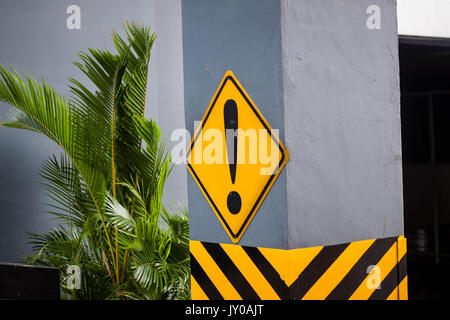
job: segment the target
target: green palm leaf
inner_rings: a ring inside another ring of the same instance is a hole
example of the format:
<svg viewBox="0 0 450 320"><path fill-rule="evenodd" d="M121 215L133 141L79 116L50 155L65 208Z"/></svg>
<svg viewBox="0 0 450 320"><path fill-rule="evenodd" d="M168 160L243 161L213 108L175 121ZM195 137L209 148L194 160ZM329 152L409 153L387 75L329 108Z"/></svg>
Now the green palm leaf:
<svg viewBox="0 0 450 320"><path fill-rule="evenodd" d="M28 130L44 135L59 145L64 153L60 156L50 156L42 165L40 172L41 183L52 201L50 212L60 223L55 229L43 234L29 234L30 241L37 254L27 258L27 262L59 267L61 271L61 287L67 299L171 299L189 296L188 222L185 210L179 215L165 209L161 202L164 186L172 168L158 125L153 121L144 118L148 88L148 72L152 46L156 37L148 27L131 22L124 25L124 37L113 31L112 39L116 52L90 49L79 53L79 60L73 63L85 76L85 80L70 79L70 95L68 99L60 95L43 80L39 81L30 76L0 66L0 100L13 106L3 126ZM81 290L69 289L65 283L67 267L75 264L82 268Z"/></svg>

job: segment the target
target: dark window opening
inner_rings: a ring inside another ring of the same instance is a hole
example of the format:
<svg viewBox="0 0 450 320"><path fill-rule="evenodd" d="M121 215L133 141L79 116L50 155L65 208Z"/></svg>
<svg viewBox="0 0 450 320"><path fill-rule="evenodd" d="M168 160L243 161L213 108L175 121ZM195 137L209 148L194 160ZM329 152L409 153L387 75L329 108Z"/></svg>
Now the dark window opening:
<svg viewBox="0 0 450 320"><path fill-rule="evenodd" d="M408 263L409 295L411 299L437 299L450 298L450 277L447 270L450 266L450 72L450 41L446 40L425 38L401 38L399 44L402 131L403 173L405 232L408 242Z"/></svg>

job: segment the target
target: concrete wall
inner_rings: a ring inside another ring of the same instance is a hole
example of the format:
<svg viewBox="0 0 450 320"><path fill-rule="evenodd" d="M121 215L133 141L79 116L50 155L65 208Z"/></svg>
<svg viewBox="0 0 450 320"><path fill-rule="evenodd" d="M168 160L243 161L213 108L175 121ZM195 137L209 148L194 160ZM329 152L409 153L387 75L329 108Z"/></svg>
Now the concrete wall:
<svg viewBox="0 0 450 320"><path fill-rule="evenodd" d="M0 4L0 65L9 65L39 78L43 77L62 94L68 94L68 77L83 78L71 63L76 57L76 52L90 48L112 48L111 33L113 29L120 31L124 22L128 20L135 20L150 26L158 35L154 48L150 68L150 78L147 114L159 122L165 135L169 137L173 129L183 127L185 122L183 108L183 72L181 28L181 4L179 0L164 1L148 0L136 0L129 2L114 0L91 1L85 0L62 1L58 0L2 0ZM44 195L44 189L37 184L38 177L37 172L43 159L59 149L46 139L35 134L14 129L0 128L0 261L15 261L30 252L25 232L44 232L54 224L47 212L49 199ZM178 165L174 170L167 184L165 203L180 201L187 206L186 179L186 169ZM81 8L81 30L69 30L66 26L67 13L66 8L73 3ZM4 120L9 106L0 103L0 121Z"/></svg>
<svg viewBox="0 0 450 320"><path fill-rule="evenodd" d="M200 120L208 105L225 70L230 69L236 74L271 125L281 129L281 137L290 153L290 159L286 169L275 184L239 244L283 248L297 248L392 236L403 234L400 122L396 5L395 0L360 1L326 0L237 1L231 0L217 2L202 0L187 0L183 3L183 27L186 125L192 132L194 120ZM195 240L229 243L229 239L194 180L189 177L188 185L191 238ZM379 10L380 23L373 20L373 5ZM281 71L282 83L278 82Z"/></svg>
<svg viewBox="0 0 450 320"><path fill-rule="evenodd" d="M289 242L291 248L333 244L359 240L392 236L403 234L402 184L398 52L396 13L396 2L392 0L370 0L358 1L336 0L281 0L282 43L283 47L283 75L286 146L290 153L290 160L287 165L287 199ZM368 29L367 7L377 5L380 10L380 29Z"/></svg>
<svg viewBox="0 0 450 320"><path fill-rule="evenodd" d="M186 126L193 134L194 122L201 120L226 70L232 70L254 102L272 127L280 130L280 138L284 141L284 112L283 107L280 5L278 0L227 0L221 1L199 0L183 0L182 5L185 99ZM284 171L279 177L240 241L241 245L262 246L277 248L287 248L286 197L286 176ZM224 243L231 243L230 239L193 178L188 177L188 190L191 239Z"/></svg>
<svg viewBox="0 0 450 320"><path fill-rule="evenodd" d="M86 0L61 1L3 0L0 4L0 65L8 64L39 77L43 77L61 93L67 94L68 78L81 76L71 64L80 49L111 47L110 35L112 29L119 30L124 21L133 19L146 23L159 34L154 49L150 68L149 103L148 114L160 123L167 138L173 129L186 127L193 133L194 121L201 119L225 71L232 70L273 128L280 130L280 138L290 152L290 159L286 168L277 180L241 240L242 245L289 248L323 245L403 234L399 96L396 9L395 0L225 0L221 1L201 0L135 0L131 3L117 0L90 1ZM30 252L24 231L41 232L52 226L45 203L49 201L36 181L40 163L51 153L59 150L44 138L31 133L0 127L0 260L13 261ZM192 177L187 177L185 165L175 166L166 189L165 204L180 200L189 206L191 239L227 243L231 241ZM67 30L66 25L66 7L74 3L81 7L81 30ZM367 28L368 8L371 4L380 7L380 29ZM8 106L0 104L0 120L4 120Z"/></svg>

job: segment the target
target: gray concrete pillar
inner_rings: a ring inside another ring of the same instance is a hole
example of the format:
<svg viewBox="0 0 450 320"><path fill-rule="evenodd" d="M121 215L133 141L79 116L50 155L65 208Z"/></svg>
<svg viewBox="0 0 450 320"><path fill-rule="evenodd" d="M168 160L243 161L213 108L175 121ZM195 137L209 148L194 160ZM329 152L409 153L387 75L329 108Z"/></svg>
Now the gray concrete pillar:
<svg viewBox="0 0 450 320"><path fill-rule="evenodd" d="M402 178L398 53L396 0L336 1L313 1L281 0L281 15L283 59L283 92L286 146L292 156L287 166L287 200L289 248L296 248L340 243L399 235L403 234Z"/></svg>
<svg viewBox="0 0 450 320"><path fill-rule="evenodd" d="M285 170L277 180L239 244L244 245L286 249L326 245L399 235L403 234L400 122L396 8L395 0L345 1L267 0L229 1L188 0L182 2L185 100L186 126L193 133L194 121L202 118L226 70L233 71L271 126L280 130L280 137L290 153L290 159ZM191 239L210 242L232 243L194 179L188 177L188 187Z"/></svg>

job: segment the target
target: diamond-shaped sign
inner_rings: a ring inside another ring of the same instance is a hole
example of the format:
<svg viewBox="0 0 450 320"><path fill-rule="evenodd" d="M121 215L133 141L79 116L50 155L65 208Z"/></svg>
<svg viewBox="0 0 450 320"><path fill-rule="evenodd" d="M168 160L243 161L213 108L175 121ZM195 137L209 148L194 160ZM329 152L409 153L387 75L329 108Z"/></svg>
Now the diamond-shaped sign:
<svg viewBox="0 0 450 320"><path fill-rule="evenodd" d="M231 71L227 71L224 76L202 120L193 137L187 154L188 168L228 234L234 243L238 243L290 156L277 136Z"/></svg>

